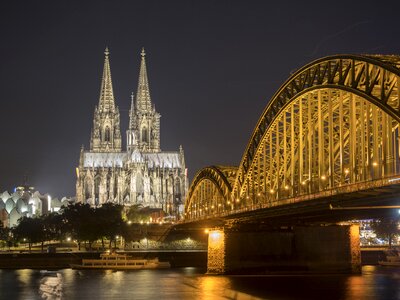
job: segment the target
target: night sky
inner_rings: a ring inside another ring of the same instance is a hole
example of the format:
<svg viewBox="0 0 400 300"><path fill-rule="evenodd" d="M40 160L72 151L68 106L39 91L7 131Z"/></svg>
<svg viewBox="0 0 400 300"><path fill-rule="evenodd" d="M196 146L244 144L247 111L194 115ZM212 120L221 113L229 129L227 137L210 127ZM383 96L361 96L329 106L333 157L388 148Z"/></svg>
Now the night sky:
<svg viewBox="0 0 400 300"><path fill-rule="evenodd" d="M400 1L195 1L37 1L3 1L0 8L0 97L1 101L0 134L0 191L11 190L22 182L25 173L30 183L43 193L58 197L75 195L75 173L81 145L89 147L94 108L98 102L105 47L109 47L114 92L122 120L123 148L125 148L130 95L137 87L141 48L145 47L152 100L161 116L161 150L178 150L179 144L183 146L190 178L202 167L215 164L238 165L256 122L273 94L292 72L315 59L334 54L359 53L400 54Z"/></svg>

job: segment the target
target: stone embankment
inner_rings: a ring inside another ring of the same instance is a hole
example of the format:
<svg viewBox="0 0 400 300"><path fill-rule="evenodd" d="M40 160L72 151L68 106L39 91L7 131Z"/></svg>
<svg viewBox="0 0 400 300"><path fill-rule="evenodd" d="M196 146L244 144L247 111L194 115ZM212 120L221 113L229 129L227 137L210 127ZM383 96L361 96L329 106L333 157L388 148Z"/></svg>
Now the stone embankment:
<svg viewBox="0 0 400 300"><path fill-rule="evenodd" d="M0 253L0 269L21 269L25 268L34 269L50 269L69 268L71 264L79 264L83 258L100 258L100 252L69 252L67 253ZM158 257L160 261L169 261L172 267L205 267L207 263L207 252L203 250L166 250L162 251L154 250L149 250L145 251L139 251L125 252L134 258L151 258Z"/></svg>

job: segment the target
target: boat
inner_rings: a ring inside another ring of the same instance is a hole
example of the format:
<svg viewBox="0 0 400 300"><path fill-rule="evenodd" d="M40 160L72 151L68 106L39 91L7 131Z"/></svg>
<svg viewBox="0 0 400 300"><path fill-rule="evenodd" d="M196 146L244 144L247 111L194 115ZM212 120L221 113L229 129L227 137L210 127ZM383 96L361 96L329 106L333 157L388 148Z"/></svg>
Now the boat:
<svg viewBox="0 0 400 300"><path fill-rule="evenodd" d="M150 259L136 259L129 256L125 254L109 253L105 253L100 255L100 259L82 259L82 264L70 264L71 268L76 269L99 269L122 270L130 270L147 269L151 269L170 268L170 262L159 262L158 258Z"/></svg>
<svg viewBox="0 0 400 300"><path fill-rule="evenodd" d="M396 266L396 267L400 266L400 256L398 252L394 250L389 250L385 252L385 260L380 260L378 261L379 265L386 266Z"/></svg>

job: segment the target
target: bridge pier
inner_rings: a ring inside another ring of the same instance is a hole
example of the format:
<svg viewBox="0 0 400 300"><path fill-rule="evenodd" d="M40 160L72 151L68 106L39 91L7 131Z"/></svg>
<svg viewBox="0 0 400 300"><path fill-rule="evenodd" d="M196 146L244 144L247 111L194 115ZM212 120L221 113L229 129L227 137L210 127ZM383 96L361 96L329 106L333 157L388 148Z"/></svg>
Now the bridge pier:
<svg viewBox="0 0 400 300"><path fill-rule="evenodd" d="M359 242L359 225L332 225L330 226L299 226L275 229L255 227L251 228L225 227L215 228L209 231L208 246L208 273L217 274L242 273L289 272L352 273L359 273L361 269L361 259Z"/></svg>

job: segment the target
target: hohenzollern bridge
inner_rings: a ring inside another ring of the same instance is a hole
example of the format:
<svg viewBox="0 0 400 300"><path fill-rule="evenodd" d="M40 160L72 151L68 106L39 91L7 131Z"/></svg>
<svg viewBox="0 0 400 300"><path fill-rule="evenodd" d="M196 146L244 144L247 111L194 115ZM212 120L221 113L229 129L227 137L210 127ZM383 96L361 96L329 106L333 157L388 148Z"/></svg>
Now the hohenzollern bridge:
<svg viewBox="0 0 400 300"><path fill-rule="evenodd" d="M218 220L210 230L209 239L208 267L210 272L223 272L239 269L246 257L250 260L246 267L257 266L266 262L270 265L277 261L269 258L287 256L291 266L312 269L322 265L325 269L333 266L356 271L359 265L359 248L358 227L338 222L371 216L379 212L387 212L389 208L397 205L400 193L400 56L378 55L336 55L317 60L303 67L293 74L270 99L255 128L238 167L210 166L199 171L191 184L185 206L185 225ZM313 255L319 257L316 262L312 259ZM330 262L321 259L325 255Z"/></svg>

